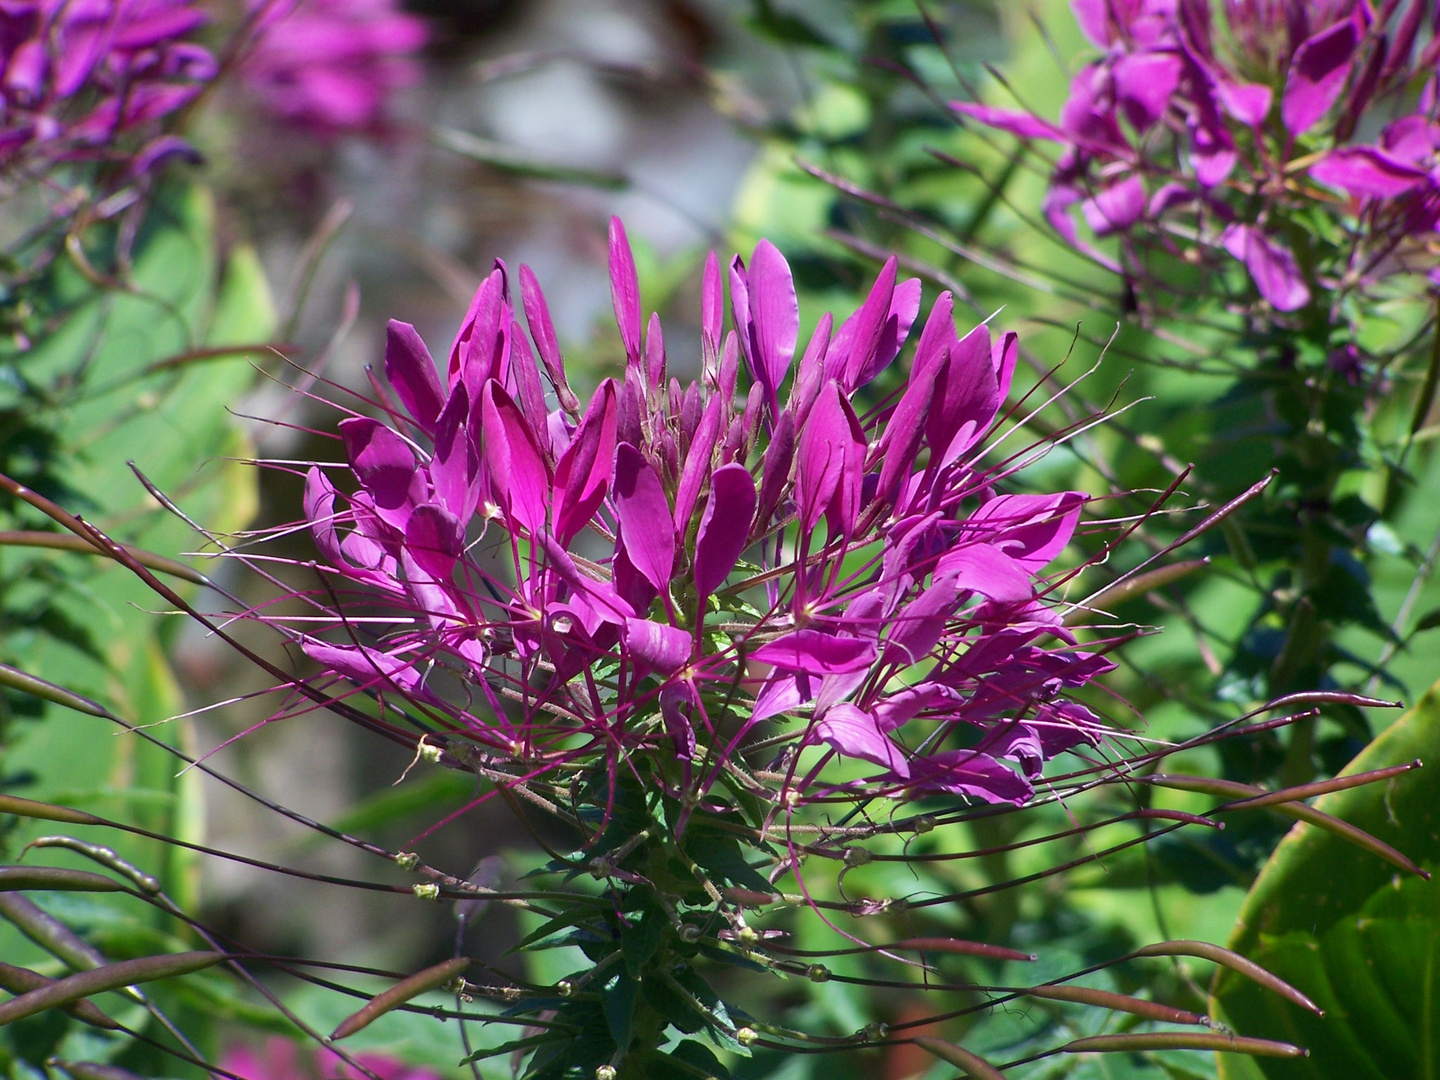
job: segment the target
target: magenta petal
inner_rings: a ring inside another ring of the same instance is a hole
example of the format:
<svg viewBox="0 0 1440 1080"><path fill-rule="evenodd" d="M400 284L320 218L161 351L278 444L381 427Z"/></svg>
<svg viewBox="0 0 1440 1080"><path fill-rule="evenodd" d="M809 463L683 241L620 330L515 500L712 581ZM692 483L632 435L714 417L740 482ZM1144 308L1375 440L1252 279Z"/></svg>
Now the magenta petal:
<svg viewBox="0 0 1440 1080"><path fill-rule="evenodd" d="M475 509L478 491L479 460L466 426L466 420L470 411L467 393L463 384L456 384L435 424L434 451L429 470L431 481L440 504L463 521L468 521Z"/></svg>
<svg viewBox="0 0 1440 1080"><path fill-rule="evenodd" d="M1018 335L1013 331L1005 331L992 347L991 358L997 384L998 402L1003 403L1007 398L1018 358Z"/></svg>
<svg viewBox="0 0 1440 1080"><path fill-rule="evenodd" d="M880 342L890 313L895 290L897 261L892 255L884 264L864 304L841 325L829 347L825 365L826 378L836 380L847 393L857 386L860 373L868 368Z"/></svg>
<svg viewBox="0 0 1440 1080"><path fill-rule="evenodd" d="M791 271L782 254L767 240L762 239L756 247L746 280L752 335L752 362L757 380L766 388L767 397L778 412L778 391L792 363L798 339L799 321L798 303Z"/></svg>
<svg viewBox="0 0 1440 1080"><path fill-rule="evenodd" d="M742 464L734 463L716 470L712 477L709 499L698 529L694 562L694 578L701 603L725 582L746 546L756 506L756 492L750 473Z"/></svg>
<svg viewBox="0 0 1440 1080"><path fill-rule="evenodd" d="M1242 124L1254 128L1259 128L1268 117L1274 94L1271 88L1262 84L1239 83L1221 76L1215 85L1217 100L1223 109Z"/></svg>
<svg viewBox="0 0 1440 1080"><path fill-rule="evenodd" d="M669 676L683 668L690 658L692 643L690 635L683 629L638 618L626 618L623 625L626 648L648 670Z"/></svg>
<svg viewBox="0 0 1440 1080"><path fill-rule="evenodd" d="M992 365L989 332L980 325L951 347L949 359L941 364L936 373L932 407L924 419L926 437L935 458L932 465L942 468L952 463L981 438L994 419L1000 403L1000 397Z"/></svg>
<svg viewBox="0 0 1440 1080"><path fill-rule="evenodd" d="M301 649L313 660L334 674L362 686L378 686L382 689L392 686L406 693L413 692L419 682L419 676L414 670L415 660L407 660L364 646L338 647L315 638L305 637L300 640Z"/></svg>
<svg viewBox="0 0 1440 1080"><path fill-rule="evenodd" d="M1112 67L1116 95L1128 121L1139 132L1145 132L1164 116L1181 78L1183 63L1176 53L1138 52L1122 55Z"/></svg>
<svg viewBox="0 0 1440 1080"><path fill-rule="evenodd" d="M548 414L538 368L525 334L519 323L512 318L510 331L511 353L509 375L513 384L515 396L527 423L542 449L548 451Z"/></svg>
<svg viewBox="0 0 1440 1080"><path fill-rule="evenodd" d="M814 675L837 674L856 671L867 667L875 660L875 648L873 643L865 639L836 637L813 629L802 629L780 637L760 646L748 655L752 662L769 664L777 669Z"/></svg>
<svg viewBox="0 0 1440 1080"><path fill-rule="evenodd" d="M1286 128L1292 137L1303 134L1328 112L1339 96L1349 75L1360 34L1356 19L1349 18L1325 29L1303 42L1295 52L1290 65L1282 98L1282 118Z"/></svg>
<svg viewBox="0 0 1440 1080"><path fill-rule="evenodd" d="M935 388L935 371L928 367L918 375L912 373L911 381L886 425L881 455L881 466L876 492L877 498L892 506L898 502L905 482L909 476L925 432L925 420L930 415Z"/></svg>
<svg viewBox="0 0 1440 1080"><path fill-rule="evenodd" d="M954 578L940 577L926 590L891 616L891 628L886 640L884 661L917 664L928 656L943 634L946 623L953 614L957 599L957 587Z"/></svg>
<svg viewBox="0 0 1440 1080"><path fill-rule="evenodd" d="M786 409L776 424L763 458L761 479L754 528L758 534L769 528L770 522L778 507L791 473L796 443L795 420L791 412Z"/></svg>
<svg viewBox="0 0 1440 1080"><path fill-rule="evenodd" d="M706 355L713 357L719 355L723 326L723 287L717 255L712 249L708 254L705 264L702 291L702 317L701 321L702 341Z"/></svg>
<svg viewBox="0 0 1440 1080"><path fill-rule="evenodd" d="M341 421L339 428L352 467L361 484L374 500L376 512L386 522L402 530L408 518L419 476L413 452L408 443L390 429L370 418L357 417Z"/></svg>
<svg viewBox="0 0 1440 1080"><path fill-rule="evenodd" d="M915 277L898 283L894 288L888 313L875 346L867 361L851 374L847 370L847 383L856 388L867 385L892 363L903 346L918 314L922 291L921 282Z"/></svg>
<svg viewBox="0 0 1440 1080"><path fill-rule="evenodd" d="M842 703L833 706L813 726L810 739L827 743L843 755L872 762L883 767L895 779L904 780L910 777L909 765L901 748L881 731L874 717L852 705Z"/></svg>
<svg viewBox="0 0 1440 1080"><path fill-rule="evenodd" d="M935 367L948 356L949 349L958 338L954 324L952 295L948 290L940 293L933 304L917 345L909 378L913 383L928 370Z"/></svg>
<svg viewBox="0 0 1440 1080"><path fill-rule="evenodd" d="M634 566L659 593L667 593L674 562L675 540L670 508L660 478L642 453L629 443L620 443L616 452L613 497L626 554Z"/></svg>
<svg viewBox="0 0 1440 1080"><path fill-rule="evenodd" d="M1097 193L1093 198L1083 201L1080 209L1091 229L1098 237L1127 230L1139 220L1145 211L1146 201L1144 186L1138 178L1130 176Z"/></svg>
<svg viewBox="0 0 1440 1080"><path fill-rule="evenodd" d="M1410 166L1373 147L1356 147L1332 151L1309 168L1309 175L1318 182L1337 188L1353 196L1380 198L1393 198L1426 183L1428 175L1425 171Z"/></svg>
<svg viewBox="0 0 1440 1080"><path fill-rule="evenodd" d="M1280 311L1294 311L1304 306L1310 300L1310 293L1292 253L1286 248L1269 238L1257 227L1245 225L1231 225L1222 236L1222 244L1231 255L1244 262L1261 296Z"/></svg>
<svg viewBox="0 0 1440 1080"><path fill-rule="evenodd" d="M500 332L502 311L506 286L503 269L497 267L484 280L473 298L451 348L448 367L448 382L452 387L457 380L464 379L473 403L479 401L479 391L485 380L494 376L493 365L496 342Z"/></svg>
<svg viewBox="0 0 1440 1080"><path fill-rule="evenodd" d="M438 505L427 503L415 508L405 527L405 548L415 563L438 582L448 582L464 544L464 529L456 516Z"/></svg>
<svg viewBox="0 0 1440 1080"><path fill-rule="evenodd" d="M1082 492L1065 492L1052 495L1001 495L981 505L963 525L973 539L988 542L1031 572L1037 572L1058 556L1068 543L1078 523L1081 507L1088 497Z"/></svg>
<svg viewBox="0 0 1440 1080"><path fill-rule="evenodd" d="M640 361L641 311L639 293L638 273L624 227L618 217L611 217L609 231L609 264L612 304L628 359L632 364Z"/></svg>
<svg viewBox="0 0 1440 1080"><path fill-rule="evenodd" d="M694 432L677 488L673 522L675 531L682 536L687 532L692 514L704 482L710 474L714 449L718 439L721 420L721 399L718 394L711 397Z"/></svg>
<svg viewBox="0 0 1440 1080"><path fill-rule="evenodd" d="M485 458L493 491L506 514L532 537L545 531L551 480L544 460L535 438L518 407L498 382L491 379L483 387L483 435Z"/></svg>
<svg viewBox="0 0 1440 1080"><path fill-rule="evenodd" d="M645 342L645 367L647 380L652 390L658 389L664 383L666 368L666 357L663 332L658 313L652 313L648 324Z"/></svg>
<svg viewBox="0 0 1440 1080"><path fill-rule="evenodd" d="M988 803L1008 802L1018 806L1028 801L1033 795L1033 789L1028 781L990 756L971 750L953 750L931 755L911 762L915 793L940 792L974 797Z"/></svg>
<svg viewBox="0 0 1440 1080"><path fill-rule="evenodd" d="M960 590L977 593L990 600L1003 604L1028 601L1034 596L1034 590L1030 574L1025 567L1009 556L986 544L964 544L953 549L941 557L932 573L935 578L950 577Z"/></svg>
<svg viewBox="0 0 1440 1080"><path fill-rule="evenodd" d="M821 390L800 434L797 447L796 492L800 516L799 526L806 535L812 532L832 501L845 468L845 451L849 438L849 427L838 386L832 380Z"/></svg>
<svg viewBox="0 0 1440 1080"><path fill-rule="evenodd" d="M578 412L578 401L568 385L565 374L563 359L543 291L530 268L522 263L519 271L522 301L530 334L556 393L560 406L573 415Z"/></svg>
<svg viewBox="0 0 1440 1080"><path fill-rule="evenodd" d="M678 759L687 762L692 761L696 747L696 738L694 730L684 711L685 707L693 705L694 701L689 685L684 681L667 683L661 690L659 698L662 717L673 744Z"/></svg>
<svg viewBox="0 0 1440 1080"><path fill-rule="evenodd" d="M561 544L566 547L591 519L608 491L613 469L617 423L617 396L614 379L606 379L598 388L579 427L557 463L555 475L554 530Z"/></svg>
<svg viewBox="0 0 1440 1080"><path fill-rule="evenodd" d="M386 375L401 401L423 431L431 435L445 399L433 358L412 325L392 320L388 324L384 364Z"/></svg>
<svg viewBox="0 0 1440 1080"><path fill-rule="evenodd" d="M1023 138L1037 138L1063 142L1069 141L1068 136L1053 124L1027 113L1005 110L970 102L950 101L950 109L988 126L1009 132Z"/></svg>
<svg viewBox="0 0 1440 1080"><path fill-rule="evenodd" d="M344 567L345 561L342 556L335 522L337 490L317 466L312 466L307 474L303 502L303 510L318 549L328 564L338 569Z"/></svg>

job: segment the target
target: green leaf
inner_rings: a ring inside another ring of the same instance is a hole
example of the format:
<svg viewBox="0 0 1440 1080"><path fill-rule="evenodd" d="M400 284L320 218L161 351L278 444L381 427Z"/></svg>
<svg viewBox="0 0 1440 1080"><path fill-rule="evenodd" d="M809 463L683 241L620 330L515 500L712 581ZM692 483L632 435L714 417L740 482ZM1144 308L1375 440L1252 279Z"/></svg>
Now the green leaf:
<svg viewBox="0 0 1440 1080"><path fill-rule="evenodd" d="M1309 1058L1290 1060L1219 1058L1222 1080L1261 1077L1271 1080L1401 1080L1433 1078L1440 1063L1440 888L1434 881L1396 875L1392 866L1331 834L1302 823L1291 830L1261 872L1242 909L1230 947L1298 988L1327 1012L1318 1018L1226 970L1216 974L1211 1010L1242 1034L1286 1041L1309 1048ZM1425 866L1440 866L1440 786L1426 768L1325 796L1315 806L1371 834ZM1440 686L1439 682L1343 771L1351 774L1412 761L1440 762Z"/></svg>

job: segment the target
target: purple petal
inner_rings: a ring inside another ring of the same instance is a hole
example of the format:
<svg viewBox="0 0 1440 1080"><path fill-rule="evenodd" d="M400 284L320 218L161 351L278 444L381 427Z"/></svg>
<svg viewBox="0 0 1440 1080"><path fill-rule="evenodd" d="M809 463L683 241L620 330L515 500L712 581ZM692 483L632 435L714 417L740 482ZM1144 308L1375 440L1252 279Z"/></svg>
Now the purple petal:
<svg viewBox="0 0 1440 1080"><path fill-rule="evenodd" d="M770 522L778 507L791 473L796 443L794 415L787 409L777 422L764 455L762 467L762 475L754 527L758 534L769 528Z"/></svg>
<svg viewBox="0 0 1440 1080"><path fill-rule="evenodd" d="M797 426L802 426L816 395L823 385L834 317L828 312L822 315L803 355L796 378L792 385L790 398L787 408L794 415Z"/></svg>
<svg viewBox="0 0 1440 1080"><path fill-rule="evenodd" d="M989 330L984 325L977 327L951 347L949 357L936 371L933 405L924 421L927 441L936 457L935 467L942 468L952 463L981 438L995 417L1000 401L992 363Z"/></svg>
<svg viewBox="0 0 1440 1080"><path fill-rule="evenodd" d="M1121 56L1112 67L1116 96L1130 124L1139 132L1146 132L1164 115L1179 84L1183 65L1180 57L1172 53L1130 53Z"/></svg>
<svg viewBox="0 0 1440 1080"><path fill-rule="evenodd" d="M1001 495L981 505L963 525L973 539L989 543L1032 573L1040 571L1060 553L1068 543L1078 522L1081 508L1088 496L1080 492L1065 492L1052 495Z"/></svg>
<svg viewBox="0 0 1440 1080"><path fill-rule="evenodd" d="M934 578L950 577L960 590L974 592L990 600L1004 604L1028 601L1034 596L1034 590L1029 571L1014 559L985 543L963 545L953 549L941 557L933 572Z"/></svg>
<svg viewBox="0 0 1440 1080"><path fill-rule="evenodd" d="M412 325L392 320L387 324L387 338L384 365L387 378L409 413L427 434L433 434L436 421L444 404L445 398L433 358Z"/></svg>
<svg viewBox="0 0 1440 1080"><path fill-rule="evenodd" d="M429 470L431 481L440 504L466 523L473 514L478 497L479 459L466 425L470 408L464 383L455 386L435 425L434 443L435 447Z"/></svg>
<svg viewBox="0 0 1440 1080"><path fill-rule="evenodd" d="M1025 139L1039 138L1068 143L1069 137L1056 126L1028 113L1005 110L970 102L950 101L950 108L985 125L1009 132Z"/></svg>
<svg viewBox="0 0 1440 1080"><path fill-rule="evenodd" d="M352 467L361 484L374 500L376 512L385 522L403 531L417 493L423 493L424 481L418 472L412 448L396 433L372 419L357 417L341 421L339 429Z"/></svg>
<svg viewBox="0 0 1440 1080"><path fill-rule="evenodd" d="M882 660L913 665L925 659L940 640L947 622L954 612L957 599L957 587L954 579L940 576L932 585L891 617L891 626Z"/></svg>
<svg viewBox="0 0 1440 1080"><path fill-rule="evenodd" d="M757 245L746 277L752 338L751 360L755 377L765 388L774 411L778 412L778 391L792 363L798 339L799 321L798 303L791 271L784 257L768 240L762 239Z"/></svg>
<svg viewBox="0 0 1440 1080"><path fill-rule="evenodd" d="M867 385L894 361L906 341L918 313L922 292L920 279L912 278L899 283L894 289L888 314L869 360L852 374L847 370L847 380L855 388Z"/></svg>
<svg viewBox="0 0 1440 1080"><path fill-rule="evenodd" d="M843 755L872 762L884 768L891 777L902 780L910 778L909 765L901 748L881 731L874 717L849 704L842 703L833 706L813 725L810 741L823 741Z"/></svg>
<svg viewBox="0 0 1440 1080"><path fill-rule="evenodd" d="M915 351L910 377L913 383L929 369L935 367L948 356L950 348L958 339L954 323L952 294L948 290L940 293L933 304Z"/></svg>
<svg viewBox="0 0 1440 1080"><path fill-rule="evenodd" d="M875 658L875 645L865 639L836 637L813 629L802 629L763 644L749 654L748 659L754 663L764 663L782 671L799 672L814 675L837 674L861 670L870 666Z"/></svg>
<svg viewBox="0 0 1440 1080"><path fill-rule="evenodd" d="M660 478L644 455L630 443L621 443L616 449L613 499L627 556L635 567L657 591L663 594L668 590L675 554L675 539L670 508Z"/></svg>
<svg viewBox="0 0 1440 1080"><path fill-rule="evenodd" d="M933 367L927 367L917 376L912 370L912 378L886 425L881 448L881 467L875 497L891 505L898 503L904 483L909 476L925 432L926 418L930 415L936 380Z"/></svg>
<svg viewBox="0 0 1440 1080"><path fill-rule="evenodd" d="M838 386L832 380L821 390L800 434L797 447L796 494L799 507L799 525L803 533L810 534L833 500L845 466L845 447L849 440L849 427Z"/></svg>
<svg viewBox="0 0 1440 1080"><path fill-rule="evenodd" d="M523 306L529 331L562 408L574 416L579 410L578 400L570 389L565 375L563 359L543 291L530 268L522 263L519 271Z"/></svg>
<svg viewBox="0 0 1440 1080"><path fill-rule="evenodd" d="M648 326L645 342L645 365L647 377L652 390L659 388L664 383L666 368L666 358L663 333L658 313L652 313Z"/></svg>
<svg viewBox="0 0 1440 1080"><path fill-rule="evenodd" d="M703 611L704 600L723 584L737 562L747 543L756 503L756 494L752 477L744 466L737 463L719 468L712 476L709 500L701 520L697 536L694 564L694 576Z"/></svg>
<svg viewBox="0 0 1440 1080"><path fill-rule="evenodd" d="M517 401L526 420L540 445L549 455L548 430L548 414L538 368L526 337L518 322L512 318L511 322L510 337L512 348L509 371Z"/></svg>
<svg viewBox="0 0 1440 1080"><path fill-rule="evenodd" d="M321 555L329 565L338 569L344 567L345 561L342 555L335 523L337 490L318 466L312 466L307 474L303 502L304 514Z"/></svg>
<svg viewBox="0 0 1440 1080"><path fill-rule="evenodd" d="M691 517L705 479L709 476L721 421L721 398L714 394L708 403L693 436L677 489L673 522L676 532L682 535L688 530Z"/></svg>
<svg viewBox="0 0 1440 1080"><path fill-rule="evenodd" d="M493 490L503 510L532 537L544 532L551 481L543 456L523 415L500 383L492 379L482 389L483 413L482 427L485 458Z"/></svg>
<svg viewBox="0 0 1440 1080"><path fill-rule="evenodd" d="M856 388L861 372L869 367L884 334L895 291L897 260L892 256L884 264L864 304L841 325L829 347L825 365L826 378L836 380L847 393Z"/></svg>
<svg viewBox="0 0 1440 1080"><path fill-rule="evenodd" d="M451 348L448 369L448 383L452 387L457 380L464 379L473 403L480 400L480 390L486 380L495 376L494 363L497 340L501 332L506 286L503 268L497 266L477 290Z"/></svg>
<svg viewBox="0 0 1440 1080"><path fill-rule="evenodd" d="M561 545L566 547L591 519L608 491L614 462L617 424L617 396L614 379L606 379L597 390L580 425L556 465L554 507L554 531Z"/></svg>
<svg viewBox="0 0 1440 1080"><path fill-rule="evenodd" d="M449 582L454 566L464 546L464 529L459 519L449 511L435 504L427 503L415 508L405 528L405 548L415 563L438 582Z"/></svg>
<svg viewBox="0 0 1440 1080"><path fill-rule="evenodd" d="M675 749L677 759L688 763L693 759L696 746L696 737L693 727L683 711L686 706L693 706L694 701L688 682L668 682L660 692L660 705L662 717Z"/></svg>
<svg viewBox="0 0 1440 1080"><path fill-rule="evenodd" d="M1098 237L1127 230L1139 220L1144 212L1146 203L1144 187L1138 177L1130 176L1097 193L1093 198L1082 202L1081 211L1088 225Z"/></svg>
<svg viewBox="0 0 1440 1080"><path fill-rule="evenodd" d="M1007 331L994 343L991 354L992 368L996 376L998 400L1003 403L1008 395L1018 357L1018 335L1013 331Z"/></svg>
<svg viewBox="0 0 1440 1080"><path fill-rule="evenodd" d="M609 263L612 303L628 360L632 363L639 363L641 355L640 349L641 315L638 276L633 256L624 227L618 217L611 217L609 231Z"/></svg>
<svg viewBox="0 0 1440 1080"><path fill-rule="evenodd" d="M988 803L1008 802L1018 806L1028 801L1033 795L1033 789L1028 781L990 756L971 750L944 751L911 762L915 794L938 792L970 796Z"/></svg>
<svg viewBox="0 0 1440 1080"><path fill-rule="evenodd" d="M1426 183L1429 175L1423 170L1412 167L1374 147L1363 146L1332 151L1309 168L1309 175L1316 181L1341 190L1352 196L1379 198L1393 198Z"/></svg>
<svg viewBox="0 0 1440 1080"><path fill-rule="evenodd" d="M689 661L693 642L689 634L683 629L638 618L627 618L624 622L625 646L644 668L668 676L680 670Z"/></svg>
<svg viewBox="0 0 1440 1080"><path fill-rule="evenodd" d="M705 265L702 290L702 344L707 357L719 356L723 327L723 286L716 254L713 250L708 253Z"/></svg>
<svg viewBox="0 0 1440 1080"><path fill-rule="evenodd" d="M1259 129L1268 116L1273 100L1273 92L1271 88L1262 84L1240 83L1223 76L1216 80L1216 97L1221 107L1243 125Z"/></svg>
<svg viewBox="0 0 1440 1080"><path fill-rule="evenodd" d="M300 642L302 650L313 660L332 673L364 687L378 686L392 686L404 693L413 693L419 682L419 675L414 671L415 660L406 660L363 645L346 647L336 646L314 638L303 637Z"/></svg>
<svg viewBox="0 0 1440 1080"><path fill-rule="evenodd" d="M1282 118L1286 128L1292 137L1303 134L1328 112L1339 96L1349 75L1361 31L1355 19L1350 18L1331 26L1303 42L1295 52L1291 61L1282 98Z"/></svg>
<svg viewBox="0 0 1440 1080"><path fill-rule="evenodd" d="M1222 244L1231 255L1244 262L1261 296L1279 311L1294 311L1304 306L1310 300L1310 293L1292 253L1286 248L1269 238L1255 226L1231 225L1222 235Z"/></svg>

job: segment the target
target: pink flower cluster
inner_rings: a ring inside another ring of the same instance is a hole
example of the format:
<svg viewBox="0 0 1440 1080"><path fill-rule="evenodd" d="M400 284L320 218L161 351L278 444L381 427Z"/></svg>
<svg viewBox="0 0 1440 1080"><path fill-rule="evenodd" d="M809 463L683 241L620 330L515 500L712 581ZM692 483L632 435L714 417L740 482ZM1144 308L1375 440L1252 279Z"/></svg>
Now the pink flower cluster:
<svg viewBox="0 0 1440 1080"><path fill-rule="evenodd" d="M291 124L325 134L372 129L382 122L386 105L395 91L418 81L419 67L413 57L428 39L424 21L399 11L394 0L250 0L255 19L255 41L241 64L241 78L269 113Z"/></svg>
<svg viewBox="0 0 1440 1080"><path fill-rule="evenodd" d="M802 351L796 290L785 258L766 240L724 274L712 252L703 278L701 378L686 385L672 376L659 317L642 320L635 263L618 219L609 236L614 307L628 363L623 378L602 381L583 410L570 387L541 289L526 266L519 270L522 328L502 264L480 286L440 373L412 326L391 322L384 367L395 396L384 422L357 414L339 425L356 489L345 497L321 467L309 470L305 510L336 596L345 578L394 615L345 623L333 640L304 636L303 650L335 678L407 705L431 746L531 775L650 752L663 761L677 797L699 798L761 734L781 749L759 790L785 805L858 791L904 797L940 792L1022 804L1049 757L1102 739L1101 721L1065 695L1113 665L1077 648L1046 597L1045 569L1068 544L1087 497L1080 493L1000 494L994 488L1018 463L982 464L1017 362L1017 337L978 327L959 337L948 292L936 299L904 376L894 368L920 311L920 281L897 281L895 259L886 263L863 305L837 327L827 313ZM733 330L723 332L725 276Z"/></svg>
<svg viewBox="0 0 1440 1080"><path fill-rule="evenodd" d="M360 1075L349 1066L332 1050L318 1047L302 1056L296 1044L288 1039L274 1037L266 1040L261 1050L239 1045L230 1047L221 1058L220 1067L230 1073L248 1080L358 1080ZM413 1068L389 1056L363 1053L356 1055L355 1060L381 1080L439 1080L438 1074L430 1069Z"/></svg>
<svg viewBox="0 0 1440 1080"><path fill-rule="evenodd" d="M1293 311L1310 302L1311 284L1281 227L1289 209L1312 205L1326 193L1300 189L1305 176L1374 201L1406 196L1405 206L1366 206L1387 218L1366 223L1382 245L1434 227L1436 198L1429 171L1435 163L1435 65L1440 52L1434 0L1389 0L1378 8L1365 0L1225 0L1216 23L1209 0L1073 0L1072 8L1085 34L1105 54L1076 75L1058 122L974 103L952 102L958 112L993 127L1063 146L1043 209L1050 223L1070 241L1117 269L1121 268L1079 237L1075 209L1094 235L1125 234L1142 225L1174 249L1204 247L1227 252L1246 266L1259 294L1279 311ZM1428 80L1416 114L1388 127L1376 146L1337 151L1379 101L1400 99L1421 78ZM1354 265L1326 270L1355 277L1367 268Z"/></svg>
<svg viewBox="0 0 1440 1080"><path fill-rule="evenodd" d="M32 164L44 169L66 160L105 158L131 162L133 171L142 172L161 157L182 147L175 139L158 135L155 123L191 102L218 72L209 51L184 39L207 21L195 0L8 0L0 6L0 168L10 169ZM139 149L120 139L138 133L144 136Z"/></svg>

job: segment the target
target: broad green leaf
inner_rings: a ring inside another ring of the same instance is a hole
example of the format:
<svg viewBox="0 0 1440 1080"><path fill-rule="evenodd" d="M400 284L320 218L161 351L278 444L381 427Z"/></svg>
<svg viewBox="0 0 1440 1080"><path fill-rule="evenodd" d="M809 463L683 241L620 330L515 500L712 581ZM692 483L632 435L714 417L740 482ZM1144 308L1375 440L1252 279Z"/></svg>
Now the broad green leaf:
<svg viewBox="0 0 1440 1080"><path fill-rule="evenodd" d="M1297 987L1327 1012L1318 1018L1226 970L1216 974L1211 1011L1243 1035L1279 1039L1307 1047L1311 1054L1305 1059L1244 1061L1222 1056L1219 1075L1226 1080L1325 1080L1341 1076L1354 1080L1430 1080L1440 1074L1440 896L1435 882L1396 874L1393 867L1328 833L1301 823L1291 830L1261 872L1242 909L1230 946ZM1374 835L1430 869L1440 864L1440 790L1430 766L1385 781L1323 796L1315 806ZM1439 682L1346 768L1348 774L1421 760L1440 763L1440 686Z"/></svg>

